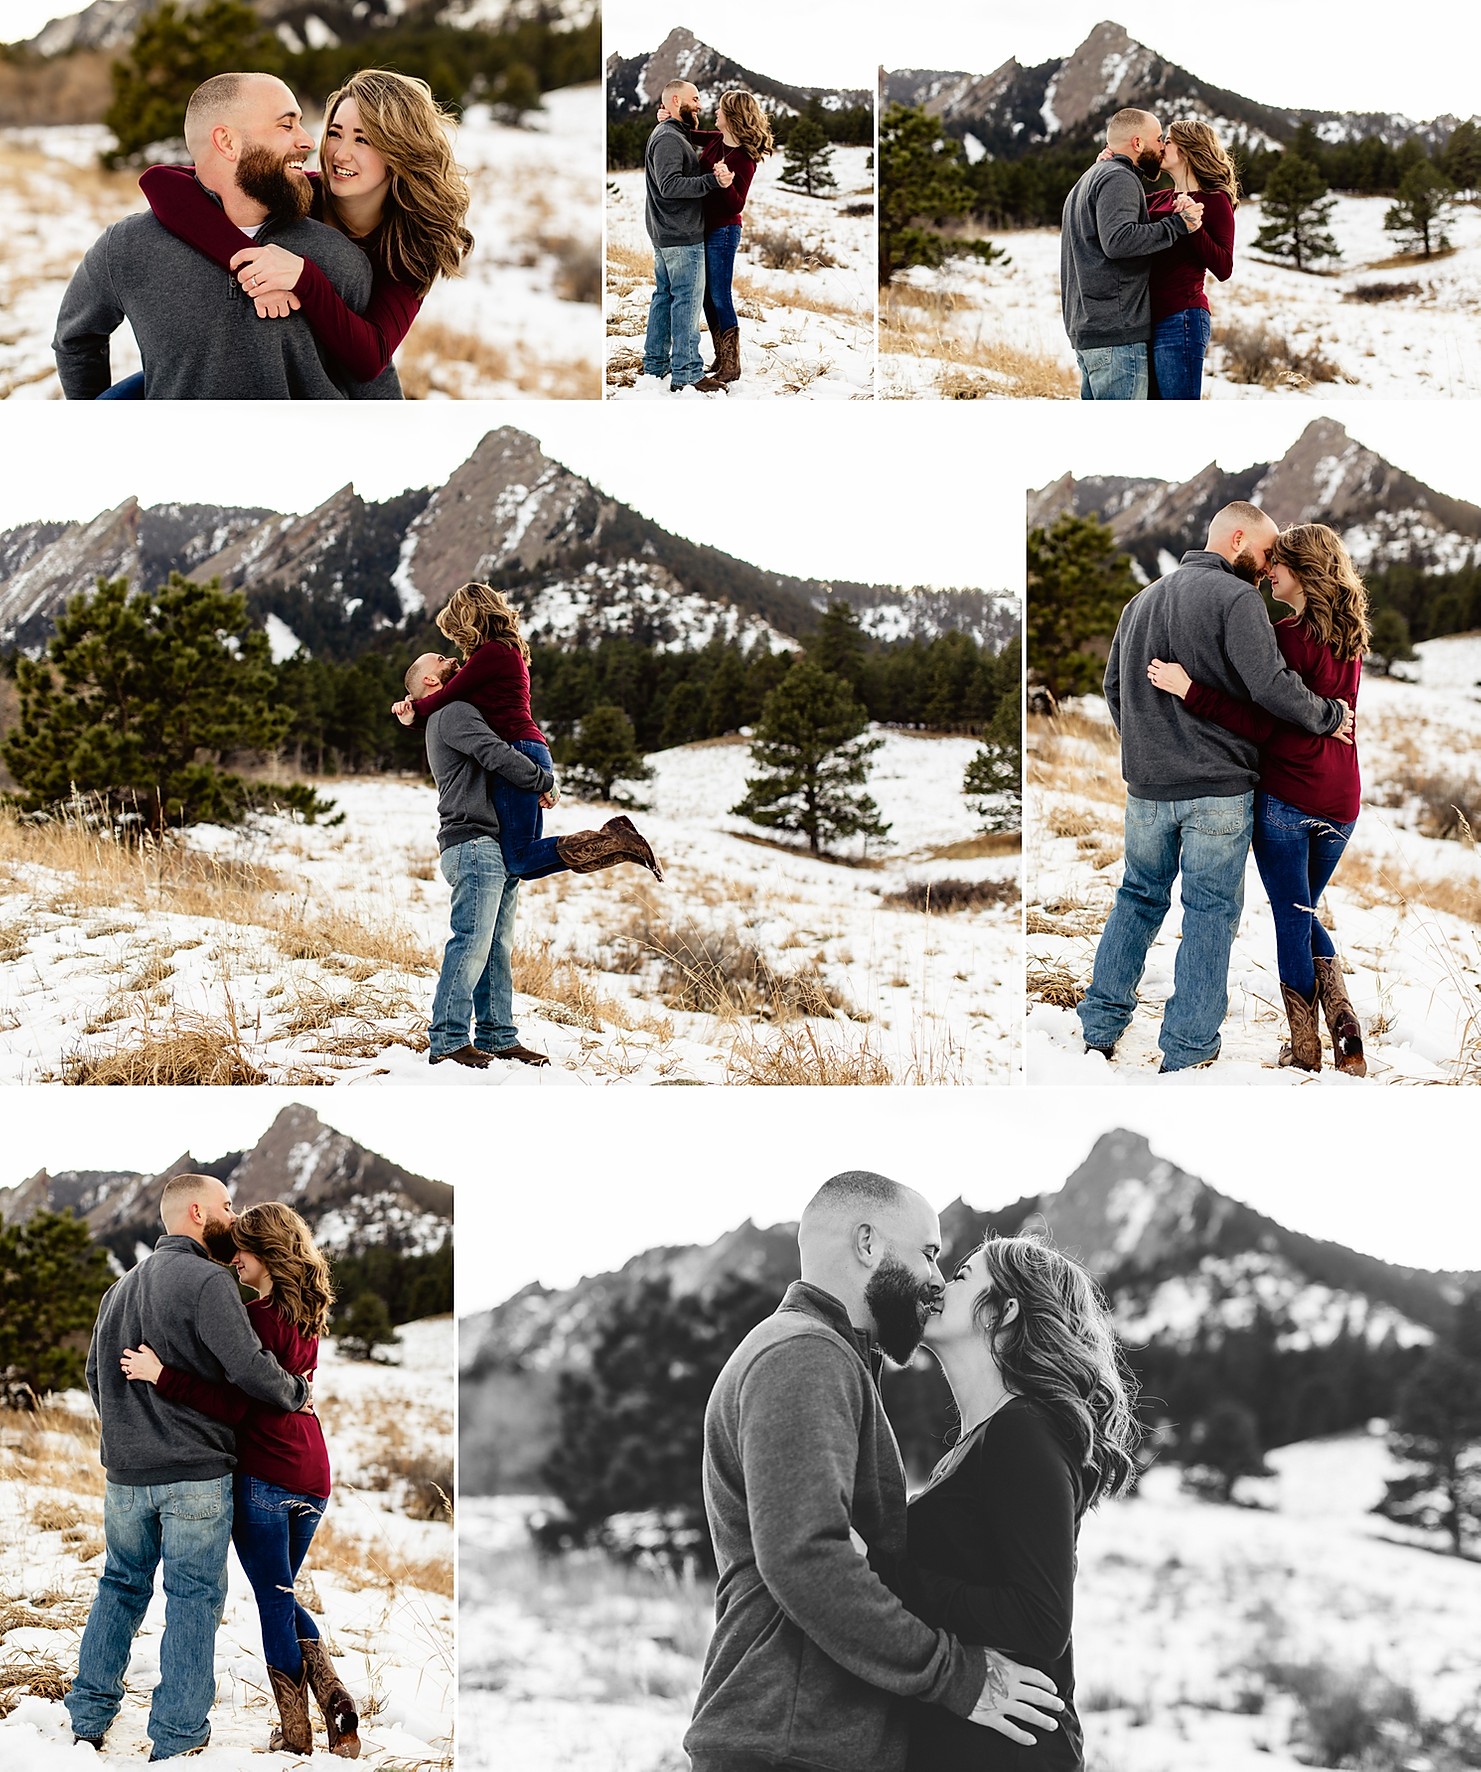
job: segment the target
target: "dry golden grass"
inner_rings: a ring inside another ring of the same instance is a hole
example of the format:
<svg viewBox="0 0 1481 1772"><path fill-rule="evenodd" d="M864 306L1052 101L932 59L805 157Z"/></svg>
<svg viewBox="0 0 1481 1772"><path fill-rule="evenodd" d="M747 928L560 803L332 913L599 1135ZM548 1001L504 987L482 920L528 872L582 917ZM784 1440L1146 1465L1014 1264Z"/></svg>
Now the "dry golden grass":
<svg viewBox="0 0 1481 1772"><path fill-rule="evenodd" d="M936 391L944 398L1006 398L1077 399L1080 383L1075 373L1050 357L1040 356L996 339L963 335L951 324L958 315L973 313L973 304L963 297L890 285L880 291L879 334L880 350L936 362Z"/></svg>
<svg viewBox="0 0 1481 1772"><path fill-rule="evenodd" d="M150 1025L124 1033L110 1048L74 1049L62 1055L61 1081L70 1085L109 1086L228 1086L265 1084L269 1079L250 1059L233 1011L229 1006L227 1018L215 1019L189 1011L174 1011L162 1025Z"/></svg>
<svg viewBox="0 0 1481 1772"><path fill-rule="evenodd" d="M0 1720L8 1717L25 1697L31 1696L58 1703L70 1689L71 1677L55 1658L48 1656L29 1655L24 1661L0 1663Z"/></svg>
<svg viewBox="0 0 1481 1772"><path fill-rule="evenodd" d="M929 845L920 852L924 858L938 860L956 860L981 859L1022 852L1022 833L1018 831L979 833L971 837L953 842Z"/></svg>
<svg viewBox="0 0 1481 1772"><path fill-rule="evenodd" d="M412 1588L450 1598L454 1592L453 1558L450 1551L439 1554L417 1554L380 1541L365 1542L329 1518L315 1532L310 1559L313 1569L333 1571L351 1590L360 1591L373 1587Z"/></svg>
<svg viewBox="0 0 1481 1772"><path fill-rule="evenodd" d="M1097 830L1096 822L1086 813L1075 807L1059 805L1048 808L1044 817L1045 828L1055 837L1084 837Z"/></svg>
<svg viewBox="0 0 1481 1772"><path fill-rule="evenodd" d="M457 399L469 397L467 390L495 382L530 397L573 400L600 398L599 372L593 364L576 360L532 359L517 349L507 349L480 336L436 321L420 321L409 333L399 352L397 366L405 397L419 399L435 396Z"/></svg>
<svg viewBox="0 0 1481 1772"><path fill-rule="evenodd" d="M1070 1009L1076 1007L1085 995L1085 989L1064 966L1030 966L1026 975L1026 988L1030 997L1055 1007Z"/></svg>
<svg viewBox="0 0 1481 1772"><path fill-rule="evenodd" d="M802 1023L785 1028L766 1040L749 1033L736 1040L727 1055L726 1081L731 1084L785 1087L817 1086L832 1087L885 1087L896 1081L886 1060L865 1040L850 1045L820 1042L815 1029Z"/></svg>
<svg viewBox="0 0 1481 1772"><path fill-rule="evenodd" d="M0 964L22 958L28 950L30 930L19 919L0 924Z"/></svg>
<svg viewBox="0 0 1481 1772"><path fill-rule="evenodd" d="M1440 911L1481 928L1481 875L1467 879L1448 874L1429 877L1401 864L1375 861L1350 849L1344 856L1335 882L1368 905L1404 906L1415 911Z"/></svg>

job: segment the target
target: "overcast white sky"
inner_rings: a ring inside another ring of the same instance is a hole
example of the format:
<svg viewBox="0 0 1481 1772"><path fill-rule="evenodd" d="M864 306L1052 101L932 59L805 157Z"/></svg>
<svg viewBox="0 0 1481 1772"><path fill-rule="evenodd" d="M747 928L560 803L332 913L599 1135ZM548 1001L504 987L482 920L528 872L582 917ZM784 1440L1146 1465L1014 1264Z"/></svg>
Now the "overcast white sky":
<svg viewBox="0 0 1481 1772"><path fill-rule="evenodd" d="M1337 419L1353 438L1442 493L1481 504L1481 468L1470 442L1475 426L1468 405L1448 402L1386 402L1317 407L1303 400L1192 406L1161 405L1145 426L1129 428L1112 405L1092 403L1073 408L1073 423L1064 422L1071 409L1051 403L1027 403L1013 410L1011 451L1026 488L1038 489L1068 471L1077 474L1149 475L1181 481L1215 460L1228 471L1279 459L1316 416Z"/></svg>
<svg viewBox="0 0 1481 1772"><path fill-rule="evenodd" d="M334 411L266 405L138 403L88 408L41 403L11 414L5 474L0 477L0 530L37 519L86 520L136 494L146 506L165 501L221 503L307 512L349 481L372 500L444 481L489 430L508 424L535 434L548 454L673 531L779 573L870 582L1021 588L1022 480L989 465L987 451L1003 425L984 425L981 411L842 403L811 408L802 427L781 424L782 410L770 403L706 404L702 422L680 429L668 408L567 403L371 403L336 431Z"/></svg>
<svg viewBox="0 0 1481 1772"><path fill-rule="evenodd" d="M615 53L627 58L654 50L676 25L686 28L699 40L755 72L795 86L871 89L879 57L873 43L878 31L874 21L882 8L872 0L809 0L748 0L744 6L675 5L673 0L603 0L603 57Z"/></svg>
<svg viewBox="0 0 1481 1772"><path fill-rule="evenodd" d="M36 35L42 27L53 19L81 10L81 5L69 5L66 0L0 0L0 41L8 42L28 40Z"/></svg>
<svg viewBox="0 0 1481 1772"><path fill-rule="evenodd" d="M930 4L882 6L877 19L883 66L991 72L1012 56L1027 68L1071 53L1103 19L1120 23L1132 37L1205 81L1271 105L1329 110L1396 111L1423 121L1447 112L1469 117L1481 102L1475 70L1481 57L1481 8L1459 3L1407 9L1374 0L1352 0L1336 9L1298 0L1247 0L1234 12L1217 7L1166 4L1147 0L1060 0L1038 7L985 5L979 0L931 0Z"/></svg>

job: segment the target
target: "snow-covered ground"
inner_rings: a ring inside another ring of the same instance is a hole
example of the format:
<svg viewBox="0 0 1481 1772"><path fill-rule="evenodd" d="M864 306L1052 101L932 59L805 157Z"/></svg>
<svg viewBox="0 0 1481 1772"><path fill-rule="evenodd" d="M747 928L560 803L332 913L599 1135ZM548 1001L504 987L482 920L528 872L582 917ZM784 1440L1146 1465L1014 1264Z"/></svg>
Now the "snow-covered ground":
<svg viewBox="0 0 1481 1772"><path fill-rule="evenodd" d="M1157 1023L1171 988L1181 915L1177 899L1149 956L1136 1014L1111 1063L1086 1053L1070 1001L1088 985L1096 942L1121 876L1124 792L1113 728L1099 699L1072 704L1061 724L1031 720L1026 776L1025 886L1029 988L1027 1063L1030 1083L1267 1083L1348 1087L1481 1081L1481 858L1473 843L1426 834L1426 804L1471 803L1481 787L1481 636L1458 636L1426 642L1411 682L1367 677L1360 689L1357 728L1365 804L1352 839L1320 908L1346 967L1348 989L1365 1032L1368 1077L1359 1081L1326 1068L1314 1075L1274 1065L1285 1030L1269 908L1252 859L1247 870L1245 906L1231 961L1229 1005L1218 1063L1175 1079L1157 1078Z"/></svg>
<svg viewBox="0 0 1481 1772"><path fill-rule="evenodd" d="M193 831L191 846L209 855L205 892L185 894L93 847L77 868L11 824L0 852L0 1078L17 1081L77 1075L79 1063L138 1045L145 1033L213 1029L267 1080L552 1085L628 1081L746 1081L1007 1082L1015 1075L1023 1001L1017 853L950 854L955 845L981 852L960 786L975 741L888 733L868 784L892 830L861 867L755 841L755 829L727 812L743 795L749 747L724 740L657 754L642 795L655 810L636 814L666 868L664 885L634 866L525 884L517 926L516 1015L526 1042L550 1053L548 1070L503 1063L484 1073L426 1064L425 1033L437 961L447 930L447 890L435 863L435 792L418 781L379 779L324 784L346 816L337 828L270 820L252 832ZM677 951L683 971L722 935L760 952L777 975L802 977L815 999L805 1019L669 1005L660 950ZM941 880L1009 882L1003 903L929 915L885 900L907 884ZM614 810L564 801L547 819L551 835L594 826Z"/></svg>
<svg viewBox="0 0 1481 1772"><path fill-rule="evenodd" d="M1091 1772L1252 1772L1343 1763L1322 1753L1309 1709L1289 1696L1287 1670L1303 1669L1310 1687L1346 1681L1374 1696L1383 1679L1413 1692L1423 1718L1446 1725L1467 1712L1481 1667L1481 1568L1409 1542L1368 1511L1381 1496L1389 1461L1381 1438L1354 1435L1286 1447L1269 1455L1278 1475L1242 1491L1261 1507L1218 1507L1180 1493L1176 1470L1153 1468L1136 1498L1106 1503L1082 1525L1076 1595L1075 1650L1078 1702ZM465 1503L460 1520L461 1764L470 1771L508 1765L541 1772L683 1772L681 1749L708 1633L711 1592L699 1582L641 1576L583 1554L540 1564L520 1541L519 1519L535 1502L501 1498ZM1399 1757L1381 1764L1437 1764Z"/></svg>
<svg viewBox="0 0 1481 1772"><path fill-rule="evenodd" d="M1207 280L1215 335L1206 366L1205 398L1260 398L1297 393L1316 399L1474 397L1481 393L1481 206L1460 206L1449 232L1456 251L1447 256L1392 265L1396 242L1382 230L1387 198L1339 196L1330 225L1343 257L1306 273L1255 254L1252 243L1262 224L1259 199L1245 200L1236 213L1236 263L1229 283ZM933 398L969 383L979 396L1028 394L1078 398L1079 377L1060 316L1060 232L1048 229L993 234L1012 262L953 261L940 271L914 270L896 280L905 287L888 298L895 321L881 329L880 384L882 398ZM1219 335L1226 328L1266 328L1307 368L1274 388L1235 381ZM1391 300L1354 299L1351 292L1381 284L1409 289Z"/></svg>
<svg viewBox="0 0 1481 1772"><path fill-rule="evenodd" d="M782 153L759 164L748 196L734 286L740 330L742 375L727 397L799 396L814 399L868 399L873 387L875 286L874 177L866 148L837 147L830 163L838 188L828 196L811 197L781 185ZM607 397L633 399L667 394L667 383L638 379L649 303L653 291L652 252L644 227L644 176L640 168L607 176ZM762 261L769 241L779 244L790 235L798 251L792 268L770 268ZM714 353L706 331L700 338L707 362Z"/></svg>
<svg viewBox="0 0 1481 1772"><path fill-rule="evenodd" d="M300 1599L313 1611L346 1683L361 1705L363 1764L389 1772L445 1772L452 1764L455 1705L453 1531L450 1521L409 1517L396 1464L422 1465L446 1483L452 1466L453 1334L451 1318L405 1325L390 1365L345 1362L326 1344L315 1390L335 1476L335 1490L298 1585ZM24 1691L23 1668L37 1689L0 1717L0 1762L8 1772L60 1772L79 1763L60 1695L75 1672L81 1631L102 1564L102 1472L97 1462L96 1421L85 1393L70 1393L42 1418L0 1412L0 1701ZM249 1586L232 1552L227 1606L216 1644L217 1690L210 1745L190 1762L205 1772L254 1772L275 1716L264 1669L257 1612ZM158 1681L164 1602L158 1588L133 1651L121 1712L94 1764L112 1767L147 1757L146 1723L151 1692Z"/></svg>
<svg viewBox="0 0 1481 1772"><path fill-rule="evenodd" d="M476 243L464 278L436 283L396 360L408 396L486 399L537 397L598 399L600 392L600 188L603 117L602 88L591 85L549 93L524 128L495 123L485 106L470 107L455 136L455 151L474 188L468 224ZM0 397L60 398L50 345L63 292L78 263L104 226L144 206L133 174L100 171L96 155L112 138L102 126L0 129L0 186L9 223L0 256ZM115 380L139 368L138 349L127 323L113 338L112 361Z"/></svg>

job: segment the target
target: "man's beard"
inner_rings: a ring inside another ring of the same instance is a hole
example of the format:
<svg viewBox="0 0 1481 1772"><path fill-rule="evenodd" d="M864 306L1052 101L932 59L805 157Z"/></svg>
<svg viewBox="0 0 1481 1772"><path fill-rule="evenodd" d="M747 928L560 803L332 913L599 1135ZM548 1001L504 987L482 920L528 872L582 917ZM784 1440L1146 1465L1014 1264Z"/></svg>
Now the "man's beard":
<svg viewBox="0 0 1481 1772"><path fill-rule="evenodd" d="M901 1262L887 1258L871 1276L866 1286L864 1298L873 1318L879 1344L892 1361L901 1366L908 1364L921 1342L924 1332L921 1305L934 1303L938 1295L936 1288L920 1283Z"/></svg>
<svg viewBox="0 0 1481 1772"><path fill-rule="evenodd" d="M1232 570L1244 580L1252 585L1258 586L1268 575L1268 568L1260 565L1251 551L1243 548L1231 564Z"/></svg>
<svg viewBox="0 0 1481 1772"><path fill-rule="evenodd" d="M1135 163L1137 169L1144 178L1150 181L1160 176L1163 165L1163 158L1161 154L1152 150L1144 149L1137 157Z"/></svg>
<svg viewBox="0 0 1481 1772"><path fill-rule="evenodd" d="M682 127L691 131L697 127L700 116L700 111L698 106L681 105L679 117Z"/></svg>
<svg viewBox="0 0 1481 1772"><path fill-rule="evenodd" d="M239 1252L232 1230L225 1220L211 1216L206 1220L202 1229L203 1241L208 1252L215 1260L225 1265L230 1264Z"/></svg>
<svg viewBox="0 0 1481 1772"><path fill-rule="evenodd" d="M303 174L287 172L285 158L258 144L251 144L244 149L237 164L236 183L243 194L264 206L273 220L302 220L312 207L313 193L310 182Z"/></svg>

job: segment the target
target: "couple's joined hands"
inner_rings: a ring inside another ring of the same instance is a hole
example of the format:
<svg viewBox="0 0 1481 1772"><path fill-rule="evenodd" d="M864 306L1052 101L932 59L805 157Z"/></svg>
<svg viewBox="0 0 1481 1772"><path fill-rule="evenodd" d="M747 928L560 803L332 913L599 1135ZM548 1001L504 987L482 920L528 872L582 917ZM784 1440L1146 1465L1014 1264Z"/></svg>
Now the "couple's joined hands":
<svg viewBox="0 0 1481 1772"><path fill-rule="evenodd" d="M1148 667L1148 676L1154 687L1185 699L1191 686L1191 679L1182 666L1176 663L1154 659ZM1354 741L1355 712L1351 706L1347 706L1341 724L1329 736L1350 746Z"/></svg>
<svg viewBox="0 0 1481 1772"><path fill-rule="evenodd" d="M253 300L259 318L285 318L302 305L293 291L303 271L304 259L280 246L269 243L250 246L232 255L230 266L243 290Z"/></svg>

